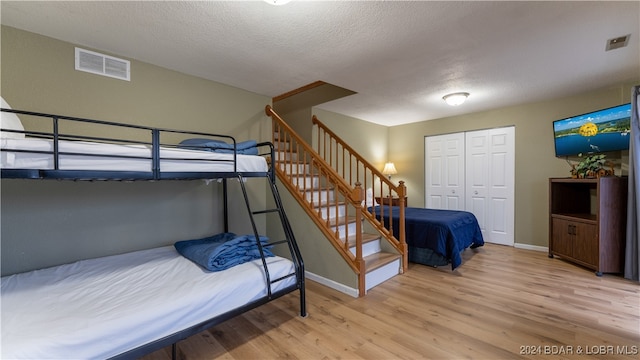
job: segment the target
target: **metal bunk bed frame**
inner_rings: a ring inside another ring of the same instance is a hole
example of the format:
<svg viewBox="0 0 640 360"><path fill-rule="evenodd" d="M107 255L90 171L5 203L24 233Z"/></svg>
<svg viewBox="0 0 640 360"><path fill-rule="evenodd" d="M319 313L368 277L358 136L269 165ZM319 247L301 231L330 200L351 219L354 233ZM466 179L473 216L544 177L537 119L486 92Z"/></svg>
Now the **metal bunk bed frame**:
<svg viewBox="0 0 640 360"><path fill-rule="evenodd" d="M261 255L262 265L266 276L267 294L263 297L225 313L165 337L143 345L112 357L112 359L130 359L137 358L170 345L172 346L172 359L177 357L176 343L186 338L294 291L299 290L300 316L307 317L306 307L304 263L280 197L273 165L269 160L274 159L274 145L270 142L263 142L256 144L259 149L267 147L268 151L259 152L258 156L266 156L269 166L267 172L237 172L237 142L232 136L219 134L156 128L97 120L2 108L1 112L9 112L33 117L51 119L53 132L20 131L7 129L2 131L14 133L23 133L32 137L53 140L53 151L10 150L16 152L24 152L49 154L53 156L53 169L1 169L0 177L8 179L44 179L102 181L171 180L222 179L223 187L224 219L224 230L228 233L228 192L227 179L236 178L241 186L245 204L250 220L252 229ZM127 159L133 158L151 160L153 169L149 172L141 171L116 171L66 170L60 169L60 155L86 155L59 151L59 143L63 140L76 140L151 146L151 158L101 154L100 157L107 157ZM160 140L163 133L222 138L233 143L233 160L187 159L160 158L160 147L179 147L172 144L162 144ZM286 239L270 242L265 246L287 245L290 257L294 265L295 272L276 279L271 279L265 258L254 215L277 213ZM147 131L151 134L151 141L137 141L79 135L60 134L60 121L69 121L110 126ZM218 162L233 162L233 172L161 172L160 167L161 160L207 161ZM276 207L262 210L252 210L245 184L245 178L266 178ZM272 292L272 285L292 276L296 276L296 282L288 287Z"/></svg>

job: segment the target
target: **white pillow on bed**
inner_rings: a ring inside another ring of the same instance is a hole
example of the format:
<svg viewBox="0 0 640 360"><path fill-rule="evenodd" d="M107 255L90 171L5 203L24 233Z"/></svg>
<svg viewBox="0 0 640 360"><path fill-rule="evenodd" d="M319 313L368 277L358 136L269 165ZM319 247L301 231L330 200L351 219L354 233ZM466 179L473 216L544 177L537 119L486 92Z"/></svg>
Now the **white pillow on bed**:
<svg viewBox="0 0 640 360"><path fill-rule="evenodd" d="M24 131L24 128L19 118L15 113L1 112L0 124L0 128L5 129L13 130ZM2 138L11 138L20 139L25 138L25 133L19 133L9 132L1 131L0 136ZM1 108L12 109L4 99L0 97L1 101Z"/></svg>
<svg viewBox="0 0 640 360"><path fill-rule="evenodd" d="M371 207L376 206L378 205L374 198L374 193L372 188L368 188L366 191L365 196L365 200L364 198L363 203L367 208Z"/></svg>

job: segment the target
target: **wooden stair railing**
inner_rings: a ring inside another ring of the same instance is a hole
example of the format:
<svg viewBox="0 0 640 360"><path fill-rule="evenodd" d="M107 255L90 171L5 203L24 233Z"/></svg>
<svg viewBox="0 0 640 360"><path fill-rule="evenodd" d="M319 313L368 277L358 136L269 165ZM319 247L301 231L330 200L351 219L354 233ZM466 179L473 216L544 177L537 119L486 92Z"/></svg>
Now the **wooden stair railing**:
<svg viewBox="0 0 640 360"><path fill-rule="evenodd" d="M393 223L391 213L385 214L384 207L381 208L379 218L368 209L368 204L362 205L362 214L374 227L403 257L403 273L408 267L408 252L405 235L405 225L406 187L402 180L397 186L365 159L314 115L312 119L313 125L317 127L317 151L329 165L335 171L349 184L359 184L364 189L372 189L374 193L374 199L380 199L383 205L391 205L393 198L397 198L399 209L399 229L397 229L397 238L394 234Z"/></svg>
<svg viewBox="0 0 640 360"><path fill-rule="evenodd" d="M362 187L358 184L352 187L305 141L267 104L265 113L273 119L273 142L276 148L272 162L278 177L347 263L358 276L358 291L360 296L365 295L365 262L363 258L362 243L362 226L355 226L355 234L349 234L349 228L345 225L345 233L341 235L338 230L340 224L348 220L355 220L355 224L362 224L363 214L361 202L363 193ZM345 205L345 217L323 219L321 214L322 206L328 211L332 211L331 207L336 207L333 211L337 214L341 205ZM349 249L355 245L355 256ZM307 176L313 176L313 181L307 181ZM349 239L355 239L355 244L349 243Z"/></svg>

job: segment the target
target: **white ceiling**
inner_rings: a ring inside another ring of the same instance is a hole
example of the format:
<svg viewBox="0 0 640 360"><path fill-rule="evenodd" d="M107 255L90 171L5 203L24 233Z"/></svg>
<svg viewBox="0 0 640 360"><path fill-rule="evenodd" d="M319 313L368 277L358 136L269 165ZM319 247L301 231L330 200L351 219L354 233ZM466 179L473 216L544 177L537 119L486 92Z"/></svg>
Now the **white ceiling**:
<svg viewBox="0 0 640 360"><path fill-rule="evenodd" d="M272 97L320 80L357 92L353 95L321 105L323 109L389 126L451 116L572 95L640 78L640 1L541 2L507 1L295 1L282 6L274 6L261 1L134 1L122 2L100 1L4 1L0 3L1 23L113 54L146 62ZM460 107L449 107L442 100L442 95L460 91L472 93L467 102ZM606 40L631 33L628 47L605 52Z"/></svg>

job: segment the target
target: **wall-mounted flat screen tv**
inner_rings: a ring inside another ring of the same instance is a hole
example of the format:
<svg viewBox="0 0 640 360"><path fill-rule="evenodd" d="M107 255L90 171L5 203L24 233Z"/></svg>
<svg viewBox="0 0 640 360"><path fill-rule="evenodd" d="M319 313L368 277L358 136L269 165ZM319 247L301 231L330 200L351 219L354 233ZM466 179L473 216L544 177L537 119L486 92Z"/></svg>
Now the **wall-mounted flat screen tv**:
<svg viewBox="0 0 640 360"><path fill-rule="evenodd" d="M624 150L629 150L631 103L604 109L580 115L554 121L553 126L556 157Z"/></svg>

